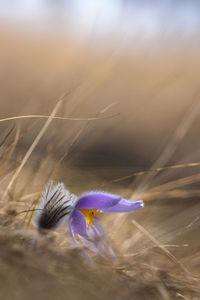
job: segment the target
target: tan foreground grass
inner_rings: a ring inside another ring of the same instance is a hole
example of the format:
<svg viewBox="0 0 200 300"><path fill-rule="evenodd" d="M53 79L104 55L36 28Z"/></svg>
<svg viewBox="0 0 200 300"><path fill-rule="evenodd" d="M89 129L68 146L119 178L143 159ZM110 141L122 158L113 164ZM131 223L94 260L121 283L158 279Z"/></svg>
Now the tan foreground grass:
<svg viewBox="0 0 200 300"><path fill-rule="evenodd" d="M17 223L19 227L19 221L11 222L11 215L6 217L1 218L1 228L0 232L1 240L0 250L1 262L1 279L0 286L2 299L68 299L166 299L181 299L181 297L186 297L183 299L199 299L200 295L199 282L199 273L193 276L182 269L176 263L172 263L158 248L150 247L133 255L122 255L118 257L115 263L98 260L92 265L82 259L79 254L78 249L74 249L69 246L67 236L62 235L62 239L58 234L53 234L44 240L38 239L33 231L22 229L16 229ZM181 260L190 268L195 264L195 268L199 268L200 264L199 253L197 253ZM32 240L36 238L38 242L33 245ZM165 247L170 249L170 245L166 245ZM63 245L63 237L66 241Z"/></svg>
<svg viewBox="0 0 200 300"><path fill-rule="evenodd" d="M150 299L200 299L200 245L197 239L199 234L199 219L194 217L199 215L199 202L194 198L190 197L190 206L184 198L179 196L179 203L170 204L173 196L168 199L161 196L156 198L157 203L151 200L146 201L146 208L133 214L109 215L101 220L104 224L117 255L116 261L106 261L94 256L95 263L91 264L80 256L79 249L72 246L66 231L66 226L57 232L49 233L49 237L41 238L36 232L33 218L29 226L31 213L33 212L17 214L26 209L30 209L35 206L42 191L43 185L39 183L44 176L39 166L37 170L29 170L30 174L24 169L18 180L18 187L12 189L10 198L3 202L0 219L0 255L1 259L0 274L1 278L0 287L3 299L56 299ZM30 188L20 190L21 182L29 178L31 173L32 178L31 182L33 186L40 186L42 190L30 194ZM84 173L84 180L89 180L89 174ZM75 170L67 169L72 175ZM126 193L122 188L121 193ZM116 188L110 186L111 190ZM4 180L9 182L9 178Z"/></svg>

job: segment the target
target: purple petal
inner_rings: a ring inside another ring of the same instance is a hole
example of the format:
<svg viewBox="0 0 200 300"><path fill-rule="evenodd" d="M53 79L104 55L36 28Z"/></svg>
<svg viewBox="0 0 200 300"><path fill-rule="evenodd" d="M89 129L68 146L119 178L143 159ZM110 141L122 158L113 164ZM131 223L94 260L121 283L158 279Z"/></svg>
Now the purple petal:
<svg viewBox="0 0 200 300"><path fill-rule="evenodd" d="M104 208L108 208L114 206L120 201L121 197L119 196L114 195L102 192L90 192L79 197L78 202L77 200L76 208L85 209L98 209L102 210Z"/></svg>
<svg viewBox="0 0 200 300"><path fill-rule="evenodd" d="M72 213L71 216L71 225L72 231L73 231L77 233L82 236L87 238L87 226L85 217L82 213L81 211L75 209Z"/></svg>
<svg viewBox="0 0 200 300"><path fill-rule="evenodd" d="M96 228L93 227L93 228L88 229L88 239L87 239L80 237L81 242L91 251L97 255L99 255L105 258L106 260L107 255L106 251L106 247L105 242L106 242L104 238Z"/></svg>
<svg viewBox="0 0 200 300"><path fill-rule="evenodd" d="M95 228L93 228L95 231L98 237L100 238L101 244L99 248L99 254L104 257L115 259L116 257L114 252L111 246L107 236L105 232L103 227L101 226L100 222L95 222Z"/></svg>
<svg viewBox="0 0 200 300"><path fill-rule="evenodd" d="M102 211L106 213L118 213L131 212L143 207L144 207L144 205L143 201L139 200L140 201L128 201L124 199L121 199L115 206L106 208L103 208Z"/></svg>
<svg viewBox="0 0 200 300"><path fill-rule="evenodd" d="M72 221L72 215L70 215L68 222L68 231L69 235L72 240L74 244L79 245L79 244L76 238L72 229L72 223L71 225Z"/></svg>
<svg viewBox="0 0 200 300"><path fill-rule="evenodd" d="M92 232L88 233L90 239L89 240L84 238L80 236L80 239L81 241L84 245L85 246L94 253L97 254L99 254L99 250L97 246L96 245L95 239L96 233L91 234L91 233Z"/></svg>
<svg viewBox="0 0 200 300"><path fill-rule="evenodd" d="M91 262L93 263L93 259L90 256L85 250L81 248L81 245L77 240L72 229L71 223L72 219L71 215L69 218L68 227L68 231L73 243L81 249L79 249L80 255L87 259ZM84 239L83 237L82 239ZM81 236L80 237L81 239Z"/></svg>

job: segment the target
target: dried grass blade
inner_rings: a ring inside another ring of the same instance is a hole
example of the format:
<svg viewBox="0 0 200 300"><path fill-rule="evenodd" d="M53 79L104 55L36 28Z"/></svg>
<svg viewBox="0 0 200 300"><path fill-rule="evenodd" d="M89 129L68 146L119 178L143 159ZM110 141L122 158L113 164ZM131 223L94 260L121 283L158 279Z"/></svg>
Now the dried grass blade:
<svg viewBox="0 0 200 300"><path fill-rule="evenodd" d="M28 150L22 161L20 165L17 169L12 178L9 184L2 197L2 202L3 200L11 189L13 185L13 184L22 170L27 161L34 150L38 143L42 137L53 119L57 112L62 102L62 100L59 100L56 104L51 114L36 137L32 144Z"/></svg>
<svg viewBox="0 0 200 300"><path fill-rule="evenodd" d="M42 118L49 119L50 116L52 120L53 119L63 120L76 121L92 121L106 119L113 118L119 115L119 113L117 113L109 116L99 117L81 118L64 117L54 116L53 117L48 115L26 115L11 117L6 118L2 119L0 119L0 122L4 122L7 121L20 119L33 118Z"/></svg>
<svg viewBox="0 0 200 300"><path fill-rule="evenodd" d="M145 228L136 221L137 220L132 219L132 224L134 224L145 236L159 248L175 263L186 273L189 275L191 275L190 273L181 262L177 260L175 256L162 245L160 244L159 243Z"/></svg>

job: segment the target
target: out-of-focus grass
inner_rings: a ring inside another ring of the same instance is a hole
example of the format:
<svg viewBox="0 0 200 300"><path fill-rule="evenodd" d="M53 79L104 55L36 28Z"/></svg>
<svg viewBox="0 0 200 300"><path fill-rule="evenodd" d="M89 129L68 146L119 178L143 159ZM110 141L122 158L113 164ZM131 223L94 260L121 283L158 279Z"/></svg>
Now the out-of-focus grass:
<svg viewBox="0 0 200 300"><path fill-rule="evenodd" d="M126 57L116 55L117 48L101 55L95 55L90 48L84 49L70 42L40 41L36 38L13 35L1 32L2 50L0 54L0 74L1 118L12 116L31 114L40 114L49 115L58 99L65 92L70 92L57 115L72 117L92 117L121 112L119 117L96 121L69 121L53 120L46 133L29 158L1 203L0 218L0 279L1 298L6 299L132 299L200 299L200 292L199 189L199 168L164 171L153 177L130 178L120 182L111 182L116 178L149 168L156 161L161 167L167 164L200 161L198 136L199 120L198 109L199 76L198 55L189 51L179 49L179 52L166 51L154 57L145 53L127 53ZM57 181L63 181L72 192L77 193L92 189L102 189L131 198L145 199L145 208L132 214L108 215L101 218L117 255L116 262L104 261L96 257L96 264L90 265L79 256L79 251L71 246L65 227L43 239L37 236L34 227L34 220L29 213L16 216L16 212L35 207L46 182L51 178ZM15 123L4 123L0 125L2 129L0 155L0 192L2 197L18 167L22 164L24 157L44 123L44 120L19 120ZM191 121L191 106L197 103L195 115ZM114 102L119 102L107 111L101 111Z"/></svg>

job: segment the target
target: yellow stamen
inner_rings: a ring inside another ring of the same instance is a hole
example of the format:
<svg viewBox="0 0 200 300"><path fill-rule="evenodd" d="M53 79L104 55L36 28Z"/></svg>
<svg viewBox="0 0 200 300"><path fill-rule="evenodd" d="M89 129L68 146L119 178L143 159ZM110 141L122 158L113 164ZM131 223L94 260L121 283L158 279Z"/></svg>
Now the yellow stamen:
<svg viewBox="0 0 200 300"><path fill-rule="evenodd" d="M95 226L94 223L96 221L95 217L98 216L98 215L100 211L96 209L79 209L84 215L86 219L87 224L87 228L93 227Z"/></svg>

